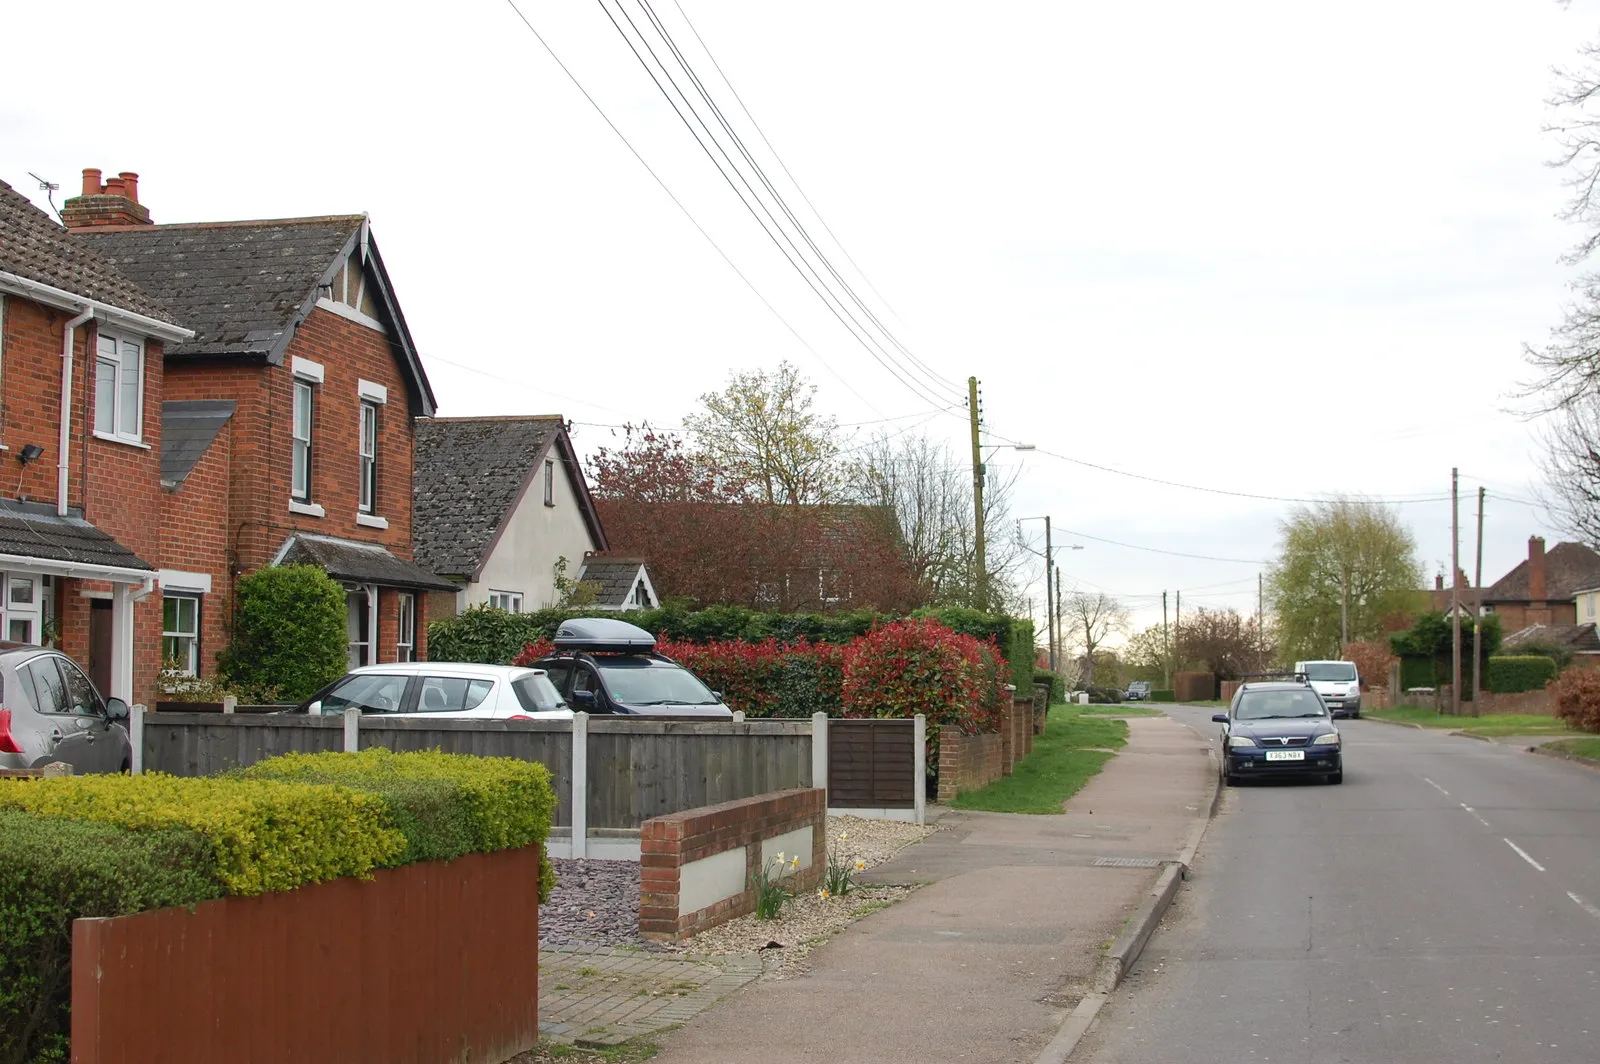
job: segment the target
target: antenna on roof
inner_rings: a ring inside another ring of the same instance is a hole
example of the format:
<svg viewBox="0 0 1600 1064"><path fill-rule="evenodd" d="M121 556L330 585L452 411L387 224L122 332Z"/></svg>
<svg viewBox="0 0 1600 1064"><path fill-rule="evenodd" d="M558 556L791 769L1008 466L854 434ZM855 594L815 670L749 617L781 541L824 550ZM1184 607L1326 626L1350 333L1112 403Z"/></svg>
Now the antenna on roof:
<svg viewBox="0 0 1600 1064"><path fill-rule="evenodd" d="M33 172L29 172L29 176L39 182L39 189L47 192L47 200L51 208L52 212L56 214L58 221L60 220L59 210L53 202L53 192L59 190L60 185L46 180Z"/></svg>

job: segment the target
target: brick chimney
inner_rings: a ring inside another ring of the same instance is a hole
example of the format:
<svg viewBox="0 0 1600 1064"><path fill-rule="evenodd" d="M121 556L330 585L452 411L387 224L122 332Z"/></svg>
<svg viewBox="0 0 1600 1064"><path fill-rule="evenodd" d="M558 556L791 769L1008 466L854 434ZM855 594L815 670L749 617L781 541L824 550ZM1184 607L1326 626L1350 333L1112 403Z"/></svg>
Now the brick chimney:
<svg viewBox="0 0 1600 1064"><path fill-rule="evenodd" d="M1435 591L1442 591L1444 588L1444 578L1442 573L1440 574L1436 574L1435 581Z"/></svg>
<svg viewBox="0 0 1600 1064"><path fill-rule="evenodd" d="M138 174L126 171L101 183L101 170L93 168L83 170L82 194L65 200L61 209L62 223L69 229L81 229L101 226L152 225L148 209L138 202Z"/></svg>
<svg viewBox="0 0 1600 1064"><path fill-rule="evenodd" d="M1528 597L1531 602L1545 601L1547 594L1547 585L1545 559L1545 540L1540 536L1531 536L1528 545Z"/></svg>

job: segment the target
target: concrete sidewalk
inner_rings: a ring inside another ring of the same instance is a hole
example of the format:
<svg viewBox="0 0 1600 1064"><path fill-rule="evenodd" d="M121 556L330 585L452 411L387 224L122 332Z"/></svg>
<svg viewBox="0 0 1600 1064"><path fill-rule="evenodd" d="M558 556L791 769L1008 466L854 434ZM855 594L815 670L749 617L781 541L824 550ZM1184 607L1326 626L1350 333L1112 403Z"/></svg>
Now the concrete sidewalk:
<svg viewBox="0 0 1600 1064"><path fill-rule="evenodd" d="M1204 740L1182 724L1164 717L1131 719L1129 744L1057 817L951 812L940 821L943 829L864 877L872 882L928 883L904 902L867 917L807 958L810 971L796 979L759 981L662 1040L661 1064L721 1064L773 1058L800 1064L915 1061L1033 1062L1092 984L1103 954L1156 882L1160 861L1174 861L1204 826L1214 770Z"/></svg>

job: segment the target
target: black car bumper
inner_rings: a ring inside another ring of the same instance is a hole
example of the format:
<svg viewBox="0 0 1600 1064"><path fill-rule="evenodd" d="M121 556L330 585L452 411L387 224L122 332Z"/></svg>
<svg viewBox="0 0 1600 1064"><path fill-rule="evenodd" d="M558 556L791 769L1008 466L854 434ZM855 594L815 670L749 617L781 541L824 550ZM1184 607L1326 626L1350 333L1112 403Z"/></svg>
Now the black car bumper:
<svg viewBox="0 0 1600 1064"><path fill-rule="evenodd" d="M1311 747L1287 752L1303 754L1300 760L1268 759L1267 753L1279 754L1286 751L1259 749L1231 750L1227 761L1228 774L1237 777L1253 777L1318 775L1342 772L1342 754L1337 748Z"/></svg>

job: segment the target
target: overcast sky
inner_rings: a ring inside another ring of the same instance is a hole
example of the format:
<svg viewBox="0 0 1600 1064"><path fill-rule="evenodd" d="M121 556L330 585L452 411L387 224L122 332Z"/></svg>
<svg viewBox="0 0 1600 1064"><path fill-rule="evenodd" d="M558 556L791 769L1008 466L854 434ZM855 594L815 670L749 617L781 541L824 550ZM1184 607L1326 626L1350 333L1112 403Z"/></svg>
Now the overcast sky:
<svg viewBox="0 0 1600 1064"><path fill-rule="evenodd" d="M1407 498L1448 496L1452 464L1463 470L1463 564L1471 575L1472 494L1487 483L1485 582L1523 558L1529 534L1554 532L1530 505L1537 450L1528 425L1509 413L1524 341L1539 342L1558 317L1570 271L1558 259L1576 233L1554 218L1564 198L1544 125L1552 71L1595 33L1600 4L1526 0L1348 0L1338 6L1216 0L964 4L817 0L804 4L679 0L722 69L865 279L830 242L824 248L893 332L941 378L981 377L987 430L1042 450L997 453L994 464L1021 465L1017 515L1046 514L1081 536L1240 561L1185 559L1058 533L1068 585L1110 589L1156 621L1161 590L1185 589L1184 603L1253 608L1259 560L1271 558L1287 503L1165 487L1050 457L1044 450L1133 473L1233 492L1294 498L1338 491ZM444 414L561 413L576 422L580 449L608 443L611 425L646 420L671 427L731 371L796 362L840 421L925 430L965 447L964 410L937 380L918 395L868 357L778 254L663 100L598 4L518 0L524 12L620 130L783 320L762 305L580 94L504 0L438 3L278 0L265 4L77 1L8 9L7 35L39 46L8 51L0 97L0 177L44 205L31 170L76 193L84 166L139 172L141 196L158 223L368 212ZM797 210L805 210L670 0L652 1L688 59ZM1431 577L1450 556L1448 502L1401 505Z"/></svg>

